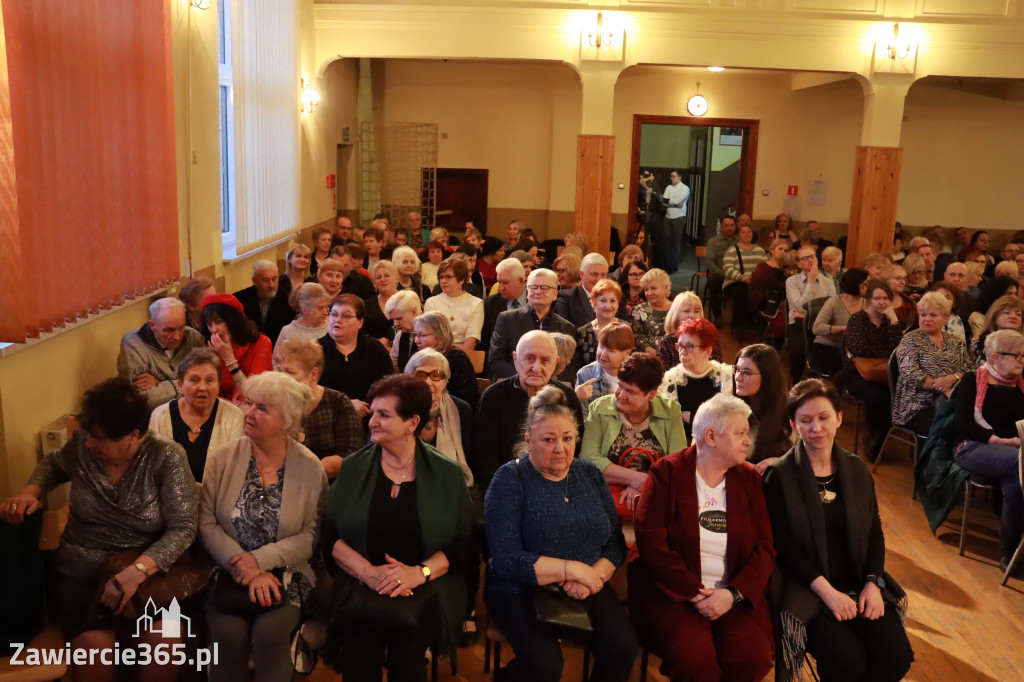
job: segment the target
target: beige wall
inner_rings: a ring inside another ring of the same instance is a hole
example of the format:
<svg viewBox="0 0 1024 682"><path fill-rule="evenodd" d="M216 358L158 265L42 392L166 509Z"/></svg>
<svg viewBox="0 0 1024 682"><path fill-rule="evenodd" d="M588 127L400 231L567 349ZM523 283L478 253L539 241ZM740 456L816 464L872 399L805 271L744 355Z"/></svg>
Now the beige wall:
<svg viewBox="0 0 1024 682"><path fill-rule="evenodd" d="M488 225L503 229L502 221L528 214L527 222L543 237L550 221L549 211L572 211L574 206L576 136L580 130L581 100L579 79L572 69L563 65L539 63L396 60L387 60L383 79L386 121L438 123L440 134L449 138L439 140L439 167L489 169Z"/></svg>
<svg viewBox="0 0 1024 682"><path fill-rule="evenodd" d="M915 84L908 95L901 139L904 152L899 201L898 219L906 225L940 225L1003 230L1024 229L1024 192L1021 188L1024 181L1024 97L990 87L980 88L937 83L928 79ZM993 235L994 242L1002 243L1006 238Z"/></svg>

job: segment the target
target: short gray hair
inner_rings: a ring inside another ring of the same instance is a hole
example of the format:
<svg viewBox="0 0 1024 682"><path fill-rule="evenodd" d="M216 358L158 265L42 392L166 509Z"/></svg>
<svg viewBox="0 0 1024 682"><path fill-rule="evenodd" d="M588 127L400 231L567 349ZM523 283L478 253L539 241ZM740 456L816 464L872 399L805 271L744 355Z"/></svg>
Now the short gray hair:
<svg viewBox="0 0 1024 682"><path fill-rule="evenodd" d="M554 271L546 268L539 268L531 270L528 280L528 285L534 284L535 280L542 277L546 279L548 284L553 285L557 287L558 281L557 276Z"/></svg>
<svg viewBox="0 0 1024 682"><path fill-rule="evenodd" d="M252 269L252 276L255 277L258 272L271 269L278 270L277 266L274 262L267 260L258 260L253 264Z"/></svg>
<svg viewBox="0 0 1024 682"><path fill-rule="evenodd" d="M439 364L447 379L451 379L451 372L449 362L445 355L432 348L426 348L417 352L411 356L406 365L404 372L413 376L420 366L433 362Z"/></svg>
<svg viewBox="0 0 1024 682"><path fill-rule="evenodd" d="M306 407L312 399L312 391L310 387L281 372L268 371L257 375L248 377L241 383L240 390L244 397L250 401L263 403L274 407L279 410L284 421L285 433L296 440L302 431L302 419Z"/></svg>
<svg viewBox="0 0 1024 682"><path fill-rule="evenodd" d="M392 254L392 261L397 267L403 258L408 255L412 255L417 265L416 273L420 272L421 262L415 250L408 246L403 245L395 248Z"/></svg>
<svg viewBox="0 0 1024 682"><path fill-rule="evenodd" d="M296 306L300 310L316 305L321 299L330 298L330 294L318 283L306 282L293 291L289 302Z"/></svg>
<svg viewBox="0 0 1024 682"><path fill-rule="evenodd" d="M179 309L186 313L187 310L185 304L179 298L171 297L166 297L155 300L149 307L149 319L154 320L162 313L170 309Z"/></svg>
<svg viewBox="0 0 1024 682"><path fill-rule="evenodd" d="M416 317L414 321L414 325L421 325L430 331L433 336L437 338L439 346L443 349L441 352L446 352L454 347L454 338L447 317L442 313L438 311L428 311Z"/></svg>
<svg viewBox="0 0 1024 682"><path fill-rule="evenodd" d="M692 432L694 441L700 445L705 445L705 431L710 428L717 432L723 429L726 420L733 414L739 414L748 419L752 409L742 399L726 393L718 393L698 407L692 423Z"/></svg>
<svg viewBox="0 0 1024 682"><path fill-rule="evenodd" d="M577 345L576 339L567 334L559 332L551 332L550 335L555 343L558 355L558 361L554 372L554 376L560 375L565 368L571 361L574 355Z"/></svg>
<svg viewBox="0 0 1024 682"><path fill-rule="evenodd" d="M1024 335L1017 331L1010 329L1004 329L992 332L985 338L984 349L986 358L991 359L995 353L1004 352L1015 352L1019 349L1024 348Z"/></svg>
<svg viewBox="0 0 1024 682"><path fill-rule="evenodd" d="M919 313L926 309L930 308L938 312L943 316L947 317L951 314L952 308L951 302L942 294L936 291L932 291L924 294L918 302L916 308Z"/></svg>
<svg viewBox="0 0 1024 682"><path fill-rule="evenodd" d="M518 259L510 257L499 262L496 267L496 274L501 275L507 273L514 277L525 279L526 275L523 265Z"/></svg>
<svg viewBox="0 0 1024 682"><path fill-rule="evenodd" d="M389 317L396 308L407 312L411 312L419 315L422 311L421 303L418 295L413 290L400 290L390 297L385 305L384 314Z"/></svg>
<svg viewBox="0 0 1024 682"><path fill-rule="evenodd" d="M607 269L608 265L607 259L599 253L595 252L590 252L584 256L581 262L581 270L592 264L597 264L604 265Z"/></svg>

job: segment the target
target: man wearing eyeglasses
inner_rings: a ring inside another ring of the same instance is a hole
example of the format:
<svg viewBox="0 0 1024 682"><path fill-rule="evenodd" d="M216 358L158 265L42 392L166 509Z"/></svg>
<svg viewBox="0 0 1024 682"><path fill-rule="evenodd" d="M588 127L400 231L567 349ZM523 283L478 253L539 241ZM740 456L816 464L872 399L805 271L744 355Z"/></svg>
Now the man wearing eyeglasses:
<svg viewBox="0 0 1024 682"><path fill-rule="evenodd" d="M833 279L821 273L818 268L816 249L812 247L801 247L798 252L798 267L800 271L786 280L786 289L789 308L789 327L787 333L787 345L789 353L792 384L798 383L804 373L806 348L805 349L804 329L807 303L817 298L836 296L835 283Z"/></svg>
<svg viewBox="0 0 1024 682"><path fill-rule="evenodd" d="M528 305L500 313L497 318L491 340L488 357L489 361L488 372L494 380L510 377L516 373L512 354L519 340L528 332L534 330L565 333L575 339L575 328L572 324L553 312L552 307L557 298L558 290L557 276L550 269L540 268L532 271L527 281L527 297Z"/></svg>
<svg viewBox="0 0 1024 682"><path fill-rule="evenodd" d="M670 185L665 188L663 195L667 208L665 218L665 228L660 235L662 239L656 240L662 266L670 275L678 270L678 256L685 225L687 203L690 193L688 186L683 183L680 171L673 171L670 175Z"/></svg>

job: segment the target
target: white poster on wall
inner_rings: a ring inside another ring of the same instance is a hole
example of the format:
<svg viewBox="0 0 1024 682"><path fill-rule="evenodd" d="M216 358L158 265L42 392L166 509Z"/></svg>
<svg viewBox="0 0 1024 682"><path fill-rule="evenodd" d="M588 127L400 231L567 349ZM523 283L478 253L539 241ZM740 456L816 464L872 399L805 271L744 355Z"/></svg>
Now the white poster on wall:
<svg viewBox="0 0 1024 682"><path fill-rule="evenodd" d="M826 199L826 195L827 185L826 181L822 179L809 181L808 198L808 202L810 206L824 206Z"/></svg>
<svg viewBox="0 0 1024 682"><path fill-rule="evenodd" d="M787 213L790 217L792 222L800 221L801 217L801 198L797 195L787 195L784 200L783 212Z"/></svg>

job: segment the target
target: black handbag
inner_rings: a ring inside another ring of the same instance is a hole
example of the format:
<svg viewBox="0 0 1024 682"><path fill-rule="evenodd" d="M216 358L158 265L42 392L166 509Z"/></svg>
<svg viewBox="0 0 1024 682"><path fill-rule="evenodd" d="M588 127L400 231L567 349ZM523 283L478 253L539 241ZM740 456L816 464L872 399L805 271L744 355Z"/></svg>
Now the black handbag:
<svg viewBox="0 0 1024 682"><path fill-rule="evenodd" d="M9 646L9 642L29 642L44 628L46 621L46 597L45 572L39 545L44 513L40 511L25 517L22 525L14 526L0 520L0 583L8 587L0 596L0 613L19 615L0 619L0 656L11 656L17 649L13 646Z"/></svg>
<svg viewBox="0 0 1024 682"><path fill-rule="evenodd" d="M433 598L433 594L427 590L421 589L414 591L412 595L407 597L393 597L382 595L360 583L352 588L347 599L336 615L340 621L357 622L377 632L393 635L411 634L418 628L427 606Z"/></svg>
<svg viewBox="0 0 1024 682"><path fill-rule="evenodd" d="M267 607L251 600L248 587L235 582L229 574L223 571L219 572L212 589L211 602L212 606L220 612L249 618L277 609L287 601L283 578L284 568L279 568L269 571L283 584L279 589L282 596Z"/></svg>
<svg viewBox="0 0 1024 682"><path fill-rule="evenodd" d="M585 601L576 600L563 592L557 585L537 586L533 595L533 603L537 622L544 627L563 634L574 635L592 635L594 631L592 623L586 608Z"/></svg>

